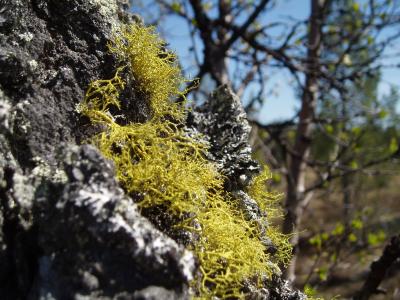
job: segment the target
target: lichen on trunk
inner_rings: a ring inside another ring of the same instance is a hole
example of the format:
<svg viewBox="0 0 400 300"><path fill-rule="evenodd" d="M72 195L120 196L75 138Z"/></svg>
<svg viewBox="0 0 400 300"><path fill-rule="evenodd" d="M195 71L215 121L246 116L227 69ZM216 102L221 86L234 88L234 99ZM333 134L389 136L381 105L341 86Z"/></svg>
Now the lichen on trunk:
<svg viewBox="0 0 400 300"><path fill-rule="evenodd" d="M177 65L175 55L164 47L162 40L158 37L153 28L135 24L123 26L115 35L109 44L109 51L117 57L121 65L111 80L99 80L92 82L78 110L103 130L92 138L91 142L98 147L103 155L114 162L118 180L127 193L132 196L143 210L162 206L169 213L176 217L174 228L188 231L195 237L187 246L194 252L199 262L199 275L193 282L194 295L202 297L242 298L246 295L244 285L246 281L257 287L262 287L263 281L279 273L279 265L287 263L290 256L290 248L286 236L280 234L269 225L267 232L262 224L248 217L235 200L235 196L224 189L224 176L217 171L217 166L207 160L208 144L198 135L188 136L184 125L186 113L184 104L172 101L185 93L181 89L185 82ZM125 85L122 73L132 77L136 88L146 95L152 111L151 117L145 123L126 122L119 124L120 97ZM263 213L264 217L270 213L275 205L273 195L265 190L265 182L268 178L264 173L249 180L248 191L255 199ZM277 249L273 253L268 251L261 238L265 233L275 244Z"/></svg>

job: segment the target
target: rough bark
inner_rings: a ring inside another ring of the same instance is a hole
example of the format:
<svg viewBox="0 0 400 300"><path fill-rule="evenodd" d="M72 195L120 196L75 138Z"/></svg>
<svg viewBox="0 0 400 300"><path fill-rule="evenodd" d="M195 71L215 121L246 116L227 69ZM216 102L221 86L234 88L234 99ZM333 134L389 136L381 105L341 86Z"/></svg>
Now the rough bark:
<svg viewBox="0 0 400 300"><path fill-rule="evenodd" d="M98 298L136 298L151 294L159 298L184 297L188 282L193 276L195 263L193 255L157 229L139 213L134 203L124 195L115 180L113 167L91 146L75 146L86 137L85 128L75 108L82 99L88 83L94 79L110 77L115 67L113 58L107 54L106 45L113 28L123 20L129 21L130 17L122 11L120 1L85 1L81 0L61 1L2 1L0 11L0 149L0 269L0 299L72 299L81 297ZM145 109L144 103L137 99L136 108L130 111L138 117Z"/></svg>

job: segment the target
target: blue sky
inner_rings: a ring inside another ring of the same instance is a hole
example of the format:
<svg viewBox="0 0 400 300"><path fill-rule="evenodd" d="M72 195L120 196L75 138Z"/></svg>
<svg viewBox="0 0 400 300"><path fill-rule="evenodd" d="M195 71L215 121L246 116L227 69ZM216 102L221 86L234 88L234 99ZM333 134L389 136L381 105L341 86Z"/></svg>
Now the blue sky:
<svg viewBox="0 0 400 300"><path fill-rule="evenodd" d="M288 119L294 115L299 105L298 97L296 97L293 87L294 85L291 81L291 77L288 73L271 69L271 73L267 83L267 94L263 105L257 115L258 119L264 123ZM164 35L171 48L177 53L183 67L189 70L189 75L196 76L196 69L191 70L186 67L194 64L189 54L190 38L185 21L178 17L168 19L163 28L159 28L160 33ZM309 0L278 0L276 6L271 12L267 12L263 17L268 19L269 22L281 21L290 16L300 20L307 18L310 12ZM396 69L384 69L382 75L382 79L378 89L380 96L387 94L390 90L391 85L399 87L400 70ZM253 92L251 86L242 98L245 99ZM400 63L400 59L397 59L397 63ZM400 102L398 106L400 112Z"/></svg>

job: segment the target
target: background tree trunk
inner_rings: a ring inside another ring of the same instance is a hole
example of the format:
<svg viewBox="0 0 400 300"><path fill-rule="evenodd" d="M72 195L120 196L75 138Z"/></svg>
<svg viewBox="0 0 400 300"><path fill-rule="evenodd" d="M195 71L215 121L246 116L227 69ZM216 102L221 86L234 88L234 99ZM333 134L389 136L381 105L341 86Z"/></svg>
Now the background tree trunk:
<svg viewBox="0 0 400 300"><path fill-rule="evenodd" d="M294 150L290 157L287 179L287 187L285 207L286 213L283 224L283 233L292 235L291 241L294 246L293 256L291 264L286 270L285 277L291 281L295 280L296 252L299 236L297 231L301 222L302 214L308 198L304 193L305 189L306 161L309 157L312 138L312 126L316 108L318 93L318 82L319 60L321 40L321 29L323 18L323 14L324 0L311 0L311 13L309 23L308 47L307 58L307 70L301 102L301 107L294 146Z"/></svg>

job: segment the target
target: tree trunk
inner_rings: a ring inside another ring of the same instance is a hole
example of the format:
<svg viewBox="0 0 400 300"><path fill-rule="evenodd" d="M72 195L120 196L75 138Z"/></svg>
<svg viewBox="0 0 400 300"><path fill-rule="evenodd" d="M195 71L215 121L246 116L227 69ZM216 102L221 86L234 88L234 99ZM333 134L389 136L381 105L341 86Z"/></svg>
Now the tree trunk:
<svg viewBox="0 0 400 300"><path fill-rule="evenodd" d="M321 27L323 16L323 12L324 0L311 0L311 14L309 20L309 27L307 61L307 70L301 105L301 110L299 116L299 121L296 132L296 137L293 152L289 158L289 165L287 179L287 185L286 200L285 204L286 212L283 225L283 232L292 235L291 241L294 247L293 256L291 264L285 271L285 277L293 282L295 279L295 273L298 238L299 240L298 232L307 197L304 193L305 187L306 160L309 156L312 139L313 120L315 115L318 91L318 76L321 35Z"/></svg>
<svg viewBox="0 0 400 300"><path fill-rule="evenodd" d="M210 56L211 60L211 74L218 85L226 84L230 85L228 70L227 57L228 53L222 50L223 45L226 43L229 37L227 29L223 27L219 27L217 31L217 44L213 52ZM232 5L230 0L221 0L218 2L219 18L220 20L228 24L231 24L233 16L231 14L231 5Z"/></svg>

